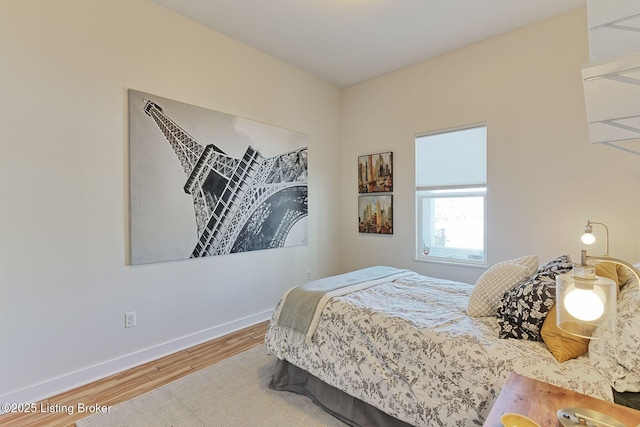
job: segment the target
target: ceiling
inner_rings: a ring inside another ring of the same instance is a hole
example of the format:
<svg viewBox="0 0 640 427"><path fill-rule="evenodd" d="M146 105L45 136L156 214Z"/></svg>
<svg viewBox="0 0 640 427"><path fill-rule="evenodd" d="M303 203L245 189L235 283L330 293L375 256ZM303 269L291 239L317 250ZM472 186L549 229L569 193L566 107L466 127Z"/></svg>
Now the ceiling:
<svg viewBox="0 0 640 427"><path fill-rule="evenodd" d="M515 29L587 5L585 0L167 0L153 1L318 77L339 87L345 87L428 59Z"/></svg>

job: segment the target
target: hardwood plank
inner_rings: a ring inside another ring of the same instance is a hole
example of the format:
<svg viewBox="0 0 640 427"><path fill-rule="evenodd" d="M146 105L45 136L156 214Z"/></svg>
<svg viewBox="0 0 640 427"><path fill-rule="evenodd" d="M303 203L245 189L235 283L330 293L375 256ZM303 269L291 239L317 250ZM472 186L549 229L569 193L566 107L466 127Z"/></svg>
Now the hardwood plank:
<svg viewBox="0 0 640 427"><path fill-rule="evenodd" d="M4 427L26 427L30 426L49 427L75 427L75 421L87 417L87 413L78 413L77 404L113 406L162 386L218 362L264 343L264 338L269 322L265 321L216 339L192 347L113 375L35 403L38 410L34 413L9 413L0 415L0 424ZM64 411L68 407L72 407L73 413ZM40 411L41 407L46 412Z"/></svg>

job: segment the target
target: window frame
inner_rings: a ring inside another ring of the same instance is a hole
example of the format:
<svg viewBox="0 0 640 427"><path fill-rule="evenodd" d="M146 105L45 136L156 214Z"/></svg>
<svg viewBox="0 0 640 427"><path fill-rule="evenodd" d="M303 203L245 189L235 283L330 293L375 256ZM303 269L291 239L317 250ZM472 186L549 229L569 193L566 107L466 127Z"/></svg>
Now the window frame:
<svg viewBox="0 0 640 427"><path fill-rule="evenodd" d="M449 264L470 267L487 268L487 206L488 194L486 158L485 159L485 184L453 185L419 187L417 181L418 170L419 166L417 153L418 141L421 137L448 133L482 127L488 130L487 122L484 122L418 134L415 135L415 171L416 176L415 197L416 206L415 217L416 232L415 251L415 261L428 262L440 264ZM448 198L453 197L483 197L483 258L480 260L444 257L423 254L423 240L424 220L423 209L425 199ZM488 142L488 137L484 140L486 153Z"/></svg>

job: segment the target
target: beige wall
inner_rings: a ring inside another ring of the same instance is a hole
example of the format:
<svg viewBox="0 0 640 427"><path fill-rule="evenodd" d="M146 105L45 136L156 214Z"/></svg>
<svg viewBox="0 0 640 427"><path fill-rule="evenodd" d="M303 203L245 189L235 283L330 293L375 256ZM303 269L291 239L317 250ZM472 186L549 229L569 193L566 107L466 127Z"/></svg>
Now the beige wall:
<svg viewBox="0 0 640 427"><path fill-rule="evenodd" d="M146 0L75 1L71 0L7 0L0 7L0 118L2 125L0 168L1 221L0 254L0 390L0 401L18 402L36 398L267 318L281 294L290 287L305 280L308 268L314 277L336 273L341 263L338 223L340 212L333 205L339 185L339 90L292 67ZM309 143L310 225L308 246L133 267L126 266L128 245L127 92L130 88L308 134ZM138 327L124 330L124 312L136 310Z"/></svg>
<svg viewBox="0 0 640 427"><path fill-rule="evenodd" d="M606 223L611 230L611 254L635 262L640 261L640 245L637 237L640 230L640 201L636 196L640 181L640 158L609 147L589 145L581 80L581 66L588 61L586 9L574 11L343 90L342 109L342 172L343 176L342 215L344 270L380 263L410 268L428 275L473 281L482 273L482 269L453 267L415 261L414 136L419 133L487 121L488 137L487 253L489 265L504 259L531 253L538 254L542 262L567 252L576 259L580 256L577 239L579 229L589 219ZM359 235L357 231L356 157L360 155L390 150L394 152L394 236Z"/></svg>

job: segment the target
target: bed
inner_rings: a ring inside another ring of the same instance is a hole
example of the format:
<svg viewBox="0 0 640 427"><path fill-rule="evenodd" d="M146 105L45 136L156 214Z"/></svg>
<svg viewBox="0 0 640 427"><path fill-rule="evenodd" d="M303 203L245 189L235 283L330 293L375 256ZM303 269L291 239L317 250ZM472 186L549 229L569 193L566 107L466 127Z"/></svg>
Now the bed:
<svg viewBox="0 0 640 427"><path fill-rule="evenodd" d="M529 256L503 262L511 269L497 265L486 271L475 285L424 276L411 271L378 266L310 283L312 297L304 296L302 300L294 295L300 287L288 291L277 304L265 338L267 353L277 356L278 361L271 387L305 394L346 423L352 425L474 426L482 425L511 371L604 400L613 400L611 381L596 368L587 353L560 362L542 340L516 335L523 333L505 324L508 313L523 313L522 301L527 300L542 319L532 320L530 311L520 327L540 330L546 316L553 308L551 284L556 274L564 273L571 264L567 256L560 257L538 268L537 257ZM516 294L515 309L510 311L508 293ZM522 286L534 290L523 297ZM302 313L304 320L296 319Z"/></svg>

